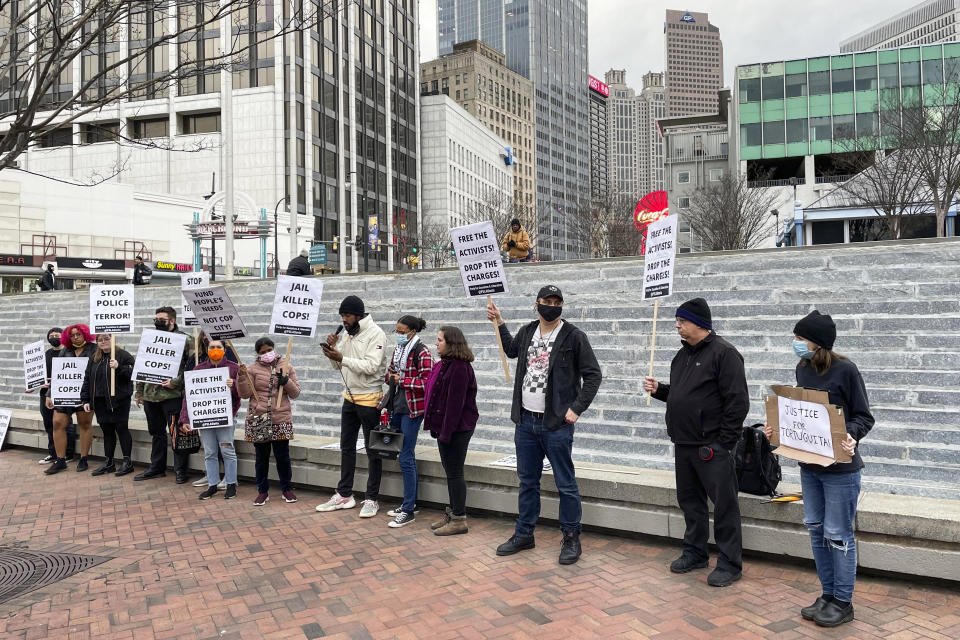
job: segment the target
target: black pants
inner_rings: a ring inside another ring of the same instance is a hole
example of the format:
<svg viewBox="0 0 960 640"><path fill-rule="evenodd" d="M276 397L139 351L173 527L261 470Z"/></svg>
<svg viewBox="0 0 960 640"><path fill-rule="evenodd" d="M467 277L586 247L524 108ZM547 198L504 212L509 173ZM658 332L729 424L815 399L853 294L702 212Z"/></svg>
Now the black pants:
<svg viewBox="0 0 960 640"><path fill-rule="evenodd" d="M152 439L151 460L149 471L155 472L166 471L167 463L167 431L171 416L179 415L182 404L182 398L175 398L157 402L144 401L143 406L148 426L148 430ZM174 462L173 466L176 473L186 473L189 461L189 454L174 452Z"/></svg>
<svg viewBox="0 0 960 640"><path fill-rule="evenodd" d="M132 454L132 438L128 428L129 414L131 403L130 397L111 399L109 403L106 398L96 398L94 402L94 411L96 415L98 424L103 432L104 440L104 455L109 461L114 458L118 438L119 439L122 455L129 458Z"/></svg>
<svg viewBox="0 0 960 640"><path fill-rule="evenodd" d="M46 398L41 396L40 403L40 409L44 427L48 437L48 453L53 459L57 457L53 436L53 410L47 408L45 402ZM66 450L68 456L72 455L76 448L76 428L71 417L66 430L67 436L67 445Z"/></svg>
<svg viewBox="0 0 960 640"><path fill-rule="evenodd" d="M337 490L339 496L348 497L352 495L356 463L356 446L361 426L363 431L365 447L369 442L370 431L379 425L380 411L375 407L366 407L344 400L341 416L341 477ZM382 459L374 457L368 457L368 475L365 499L376 501L378 498L382 472Z"/></svg>
<svg viewBox="0 0 960 640"><path fill-rule="evenodd" d="M453 432L449 443L443 443L438 440L438 447L441 460L447 479L449 502L452 514L458 516L465 515L466 493L467 489L464 474L464 464L469 443L474 430Z"/></svg>
<svg viewBox="0 0 960 640"><path fill-rule="evenodd" d="M259 493L266 494L269 490L269 482L268 478L270 455L272 449L275 460L282 491L292 490L292 467L288 440L278 440L270 442L255 443L255 469L256 481Z"/></svg>
<svg viewBox="0 0 960 640"><path fill-rule="evenodd" d="M738 489L733 456L730 452L718 446L713 446L713 458L702 461L698 446L675 445L675 459L677 499L685 519L686 527L683 543L684 553L700 560L708 560L709 515L707 501L708 496L714 507L714 538L719 551L717 567L734 572L742 571L742 548L741 521L738 500Z"/></svg>

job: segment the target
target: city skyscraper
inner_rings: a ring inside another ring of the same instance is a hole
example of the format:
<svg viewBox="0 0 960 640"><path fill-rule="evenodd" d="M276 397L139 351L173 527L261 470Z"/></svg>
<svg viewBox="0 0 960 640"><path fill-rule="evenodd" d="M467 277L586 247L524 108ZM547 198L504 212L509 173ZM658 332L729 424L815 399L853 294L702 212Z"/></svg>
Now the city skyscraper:
<svg viewBox="0 0 960 640"><path fill-rule="evenodd" d="M590 159L591 181L591 196L594 200L603 198L609 192L609 168L608 164L609 148L607 113L607 103L609 96L609 86L591 75L589 79L590 117Z"/></svg>
<svg viewBox="0 0 960 640"><path fill-rule="evenodd" d="M666 110L669 117L717 112L717 92L723 85L723 49L718 28L708 22L708 14L667 9L664 26Z"/></svg>
<svg viewBox="0 0 960 640"><path fill-rule="evenodd" d="M587 0L567 0L560 11L556 0L441 0L438 6L438 36L441 54L452 49L452 44L477 38L485 41L484 32L490 33L491 45L496 47L496 15L503 15L502 39L507 68L532 80L534 85L535 129L536 196L539 238L535 252L541 259L567 259L583 255L584 242L575 220L580 207L586 206L590 195L589 110L587 62Z"/></svg>
<svg viewBox="0 0 960 640"><path fill-rule="evenodd" d="M663 85L663 73L649 72L643 76L643 88L640 94L626 84L625 71L612 69L605 74L610 96L607 103L608 150L609 186L613 193L630 196L639 199L648 193L663 189L663 143L656 121L665 116Z"/></svg>
<svg viewBox="0 0 960 640"><path fill-rule="evenodd" d="M960 0L927 0L878 23L840 42L840 51L844 53L891 48L921 44L928 44L957 41L960 34Z"/></svg>

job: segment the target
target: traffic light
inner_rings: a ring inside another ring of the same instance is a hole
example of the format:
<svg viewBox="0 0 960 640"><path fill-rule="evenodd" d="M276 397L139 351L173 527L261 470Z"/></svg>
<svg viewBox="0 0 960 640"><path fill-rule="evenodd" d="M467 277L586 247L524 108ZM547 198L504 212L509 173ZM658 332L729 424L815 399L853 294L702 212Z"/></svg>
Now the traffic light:
<svg viewBox="0 0 960 640"><path fill-rule="evenodd" d="M356 236L354 245L355 251L360 252L362 248L362 239L360 235Z"/></svg>
<svg viewBox="0 0 960 640"><path fill-rule="evenodd" d="M418 252L418 248L415 246L411 248L411 250L412 254L416 255Z"/></svg>
<svg viewBox="0 0 960 640"><path fill-rule="evenodd" d="M335 253L338 249L339 236L334 236L333 240L332 249Z"/></svg>

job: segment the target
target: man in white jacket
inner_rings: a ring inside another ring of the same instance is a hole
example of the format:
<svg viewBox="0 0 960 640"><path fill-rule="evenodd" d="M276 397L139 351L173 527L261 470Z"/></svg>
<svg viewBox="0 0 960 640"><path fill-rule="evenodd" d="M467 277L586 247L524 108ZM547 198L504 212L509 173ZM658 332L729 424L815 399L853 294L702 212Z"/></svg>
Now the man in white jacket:
<svg viewBox="0 0 960 640"><path fill-rule="evenodd" d="M353 494L357 441L361 427L364 435L365 446L369 444L370 432L379 425L380 411L378 404L383 395L382 388L386 366L385 334L365 311L364 303L359 297L351 295L342 300L339 311L345 331L338 330L336 334L330 334L321 346L334 368L340 372L344 382L343 401L341 416L341 477L336 493L326 502L317 506L316 510L322 512L353 508L356 504ZM368 476L365 498L359 515L363 518L374 517L378 511L378 497L381 479L382 463L379 457L368 457Z"/></svg>

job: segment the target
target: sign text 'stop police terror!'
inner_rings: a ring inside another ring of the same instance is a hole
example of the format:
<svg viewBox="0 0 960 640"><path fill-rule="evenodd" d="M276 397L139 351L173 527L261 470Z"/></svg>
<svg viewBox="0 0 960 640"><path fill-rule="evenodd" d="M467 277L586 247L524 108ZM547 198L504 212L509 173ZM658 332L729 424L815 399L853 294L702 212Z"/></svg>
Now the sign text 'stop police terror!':
<svg viewBox="0 0 960 640"><path fill-rule="evenodd" d="M508 292L507 282L500 252L500 245L491 221L486 221L451 229L450 234L467 297L476 297Z"/></svg>
<svg viewBox="0 0 960 640"><path fill-rule="evenodd" d="M89 325L91 332L95 334L104 333L132 333L134 329L134 285L90 285L90 320Z"/></svg>
<svg viewBox="0 0 960 640"><path fill-rule="evenodd" d="M278 278L269 333L279 335L314 337L319 314L323 287L322 280L282 275Z"/></svg>
<svg viewBox="0 0 960 640"><path fill-rule="evenodd" d="M227 340L245 337L247 333L245 326L231 300L222 286L182 290L182 295L199 320L199 325L210 340Z"/></svg>
<svg viewBox="0 0 960 640"><path fill-rule="evenodd" d="M672 215L648 225L645 258L645 265L643 281L643 299L646 300L671 296L675 263L677 230L677 215Z"/></svg>

